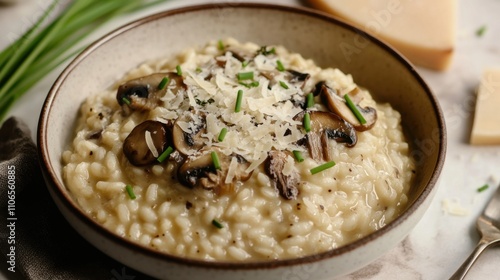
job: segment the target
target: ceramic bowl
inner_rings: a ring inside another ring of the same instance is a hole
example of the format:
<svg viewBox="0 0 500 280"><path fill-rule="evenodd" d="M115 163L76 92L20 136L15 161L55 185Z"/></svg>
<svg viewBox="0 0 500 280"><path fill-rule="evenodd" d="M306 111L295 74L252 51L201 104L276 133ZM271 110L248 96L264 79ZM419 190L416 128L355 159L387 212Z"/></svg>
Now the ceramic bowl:
<svg viewBox="0 0 500 280"><path fill-rule="evenodd" d="M289 7L261 4L218 4L188 7L164 12L135 21L116 30L94 43L69 64L52 87L43 107L39 123L38 143L43 171L51 195L66 219L89 242L113 258L140 271L158 278L177 279L329 279L355 271L376 259L403 240L424 214L436 190L436 184L443 165L446 145L445 127L441 111L435 97L410 63L382 42L335 18L309 10ZM62 177L61 154L69 146L75 121L81 104L87 96L110 86L112 82L145 61L177 53L188 47L204 45L208 41L232 36L240 41L251 41L261 45L283 45L290 50L312 59L321 67L335 67L352 74L357 83L369 89L376 100L389 103L402 114L403 124L413 145L412 154L417 163L417 179L412 187L408 206L404 213L383 228L355 242L333 250L302 258L254 263L238 263L208 262L181 258L157 252L128 241L103 228L83 213L69 194Z"/></svg>

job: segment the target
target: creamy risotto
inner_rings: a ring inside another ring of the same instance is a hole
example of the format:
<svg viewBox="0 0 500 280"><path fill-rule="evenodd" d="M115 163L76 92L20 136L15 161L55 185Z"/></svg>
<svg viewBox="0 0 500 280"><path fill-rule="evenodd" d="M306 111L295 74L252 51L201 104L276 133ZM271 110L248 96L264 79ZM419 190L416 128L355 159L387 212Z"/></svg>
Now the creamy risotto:
<svg viewBox="0 0 500 280"><path fill-rule="evenodd" d="M292 258L326 251L350 243L384 226L395 218L405 207L415 167L400 125L400 114L388 104L375 103L368 91L354 84L352 76L332 68L322 69L313 62L280 46L264 46L227 39L209 43L205 46L187 50L175 57L146 63L131 71L110 89L91 95L82 106L72 146L63 153L64 176L69 190L83 211L98 223L118 235L148 247L177 256L208 260L249 261Z"/></svg>

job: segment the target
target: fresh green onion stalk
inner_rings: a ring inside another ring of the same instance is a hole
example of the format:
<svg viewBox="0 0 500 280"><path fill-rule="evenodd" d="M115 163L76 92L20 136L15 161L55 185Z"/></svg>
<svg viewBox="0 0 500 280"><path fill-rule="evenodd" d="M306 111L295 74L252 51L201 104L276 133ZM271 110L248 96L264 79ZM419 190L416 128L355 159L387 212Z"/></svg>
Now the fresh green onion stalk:
<svg viewBox="0 0 500 280"><path fill-rule="evenodd" d="M82 50L75 47L79 42L108 21L121 15L133 12L169 0L131 0L127 1L117 0L76 0L70 1L60 13L56 11L59 6L65 5L67 1L53 0L44 13L35 24L14 42L0 52L0 122L3 120L11 106L25 93L50 72Z"/></svg>

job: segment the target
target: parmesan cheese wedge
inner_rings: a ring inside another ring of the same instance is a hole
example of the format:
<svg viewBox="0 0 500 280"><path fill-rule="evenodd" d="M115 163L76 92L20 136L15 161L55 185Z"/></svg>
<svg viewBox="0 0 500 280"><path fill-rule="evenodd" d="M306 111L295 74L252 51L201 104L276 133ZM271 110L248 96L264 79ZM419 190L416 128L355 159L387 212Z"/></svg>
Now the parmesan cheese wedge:
<svg viewBox="0 0 500 280"><path fill-rule="evenodd" d="M470 142L472 144L500 144L500 116L499 112L500 104L500 69L489 69L484 71L478 91L473 125Z"/></svg>
<svg viewBox="0 0 500 280"><path fill-rule="evenodd" d="M451 62L455 46L456 14L456 0L364 0L309 0L314 6L340 18L370 34L387 42L409 59L413 63L436 70L445 70Z"/></svg>

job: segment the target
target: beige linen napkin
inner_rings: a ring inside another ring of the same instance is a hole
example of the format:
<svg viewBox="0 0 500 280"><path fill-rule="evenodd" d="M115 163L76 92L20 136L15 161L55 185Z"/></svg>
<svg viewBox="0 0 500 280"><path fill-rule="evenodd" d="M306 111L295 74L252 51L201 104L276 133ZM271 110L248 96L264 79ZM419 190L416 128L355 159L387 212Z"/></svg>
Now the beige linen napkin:
<svg viewBox="0 0 500 280"><path fill-rule="evenodd" d="M7 259L7 277L33 279L112 279L121 280L146 279L150 278L121 264L106 256L84 240L66 221L60 213L47 191L38 164L36 147L25 124L17 119L11 118L6 120L0 130L0 224L8 226L0 226L0 250L3 257ZM6 260L2 260L3 266Z"/></svg>

